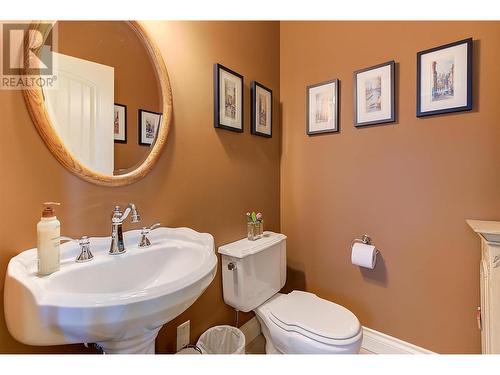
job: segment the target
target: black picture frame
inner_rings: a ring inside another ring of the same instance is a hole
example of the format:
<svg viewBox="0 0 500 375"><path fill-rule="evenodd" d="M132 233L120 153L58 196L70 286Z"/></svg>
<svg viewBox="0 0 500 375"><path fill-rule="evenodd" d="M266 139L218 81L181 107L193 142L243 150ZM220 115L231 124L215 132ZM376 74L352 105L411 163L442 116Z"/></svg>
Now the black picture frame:
<svg viewBox="0 0 500 375"><path fill-rule="evenodd" d="M318 135L330 133L340 133L340 118L339 114L340 92L340 80L337 78L306 86L306 134L310 136L314 135ZM334 118L335 127L331 129L319 130L310 130L310 93L312 89L331 84L334 83L335 85L334 93L335 97Z"/></svg>
<svg viewBox="0 0 500 375"><path fill-rule="evenodd" d="M138 109L138 144L142 146L149 146L153 145L156 140L156 137L158 133L158 129L161 124L162 116L164 114L157 112L142 109ZM142 121L143 118L142 113L146 113L159 116L157 125L156 132L154 139L151 143L145 142L142 138L143 131L143 127L144 125Z"/></svg>
<svg viewBox="0 0 500 375"><path fill-rule="evenodd" d="M473 72L472 68L473 64L473 37L469 38L421 51L417 53L417 87L416 110L416 116L421 117L437 115L456 112L469 111L473 108L472 88L473 82ZM467 52L466 63L467 64L466 71L466 103L465 105L446 108L435 110L422 111L422 56L446 49L458 46L466 43Z"/></svg>
<svg viewBox="0 0 500 375"><path fill-rule="evenodd" d="M124 110L124 139L118 139L114 138L114 143L118 143L125 144L127 143L127 126L128 128L127 119L127 106L123 104L115 103L114 102L114 106L122 107Z"/></svg>
<svg viewBox="0 0 500 375"><path fill-rule="evenodd" d="M223 64L215 63L214 66L214 127L216 128L228 130L241 133L244 131L244 110L243 106L244 94L244 77L240 74L222 65ZM223 93L219 90L220 84L220 74L221 70L222 70L240 80L241 82L241 96L239 102L241 127L236 127L230 126L221 122L221 114L219 110L219 105L223 99L221 96Z"/></svg>
<svg viewBox="0 0 500 375"><path fill-rule="evenodd" d="M251 112L251 134L269 138L273 137L272 136L272 128L273 106L273 99L272 90L263 85L256 81L252 81L250 86L251 98L251 106L250 104ZM270 130L269 134L262 132L257 129L257 118L256 114L257 104L257 88L264 90L270 97L270 106L269 110L270 114L270 121L269 126Z"/></svg>
<svg viewBox="0 0 500 375"><path fill-rule="evenodd" d="M386 124L392 123L396 121L396 92L395 73L396 65L394 59L386 62L365 68L358 70L353 73L353 92L354 114L353 113L354 125L356 127L360 127L377 125ZM389 66L390 70L390 102L391 108L390 113L390 117L369 121L365 121L363 122L359 121L358 104L358 92L357 88L358 78L359 75L376 69L382 68L388 66Z"/></svg>

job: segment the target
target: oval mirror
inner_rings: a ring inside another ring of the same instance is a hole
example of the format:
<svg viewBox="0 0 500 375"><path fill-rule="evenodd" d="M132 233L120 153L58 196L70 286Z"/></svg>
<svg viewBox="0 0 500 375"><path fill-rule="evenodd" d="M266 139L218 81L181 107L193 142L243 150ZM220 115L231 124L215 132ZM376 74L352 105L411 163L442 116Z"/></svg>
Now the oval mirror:
<svg viewBox="0 0 500 375"><path fill-rule="evenodd" d="M32 118L41 136L56 158L73 173L88 181L102 185L119 186L132 183L143 177L151 170L166 142L171 119L172 99L168 74L159 50L139 23L116 21L58 21L49 28L42 23L31 26L46 38L50 33L52 38L57 40L57 46L52 45L52 58L54 69L54 84L24 90L25 99ZM39 48L38 55L45 53Z"/></svg>

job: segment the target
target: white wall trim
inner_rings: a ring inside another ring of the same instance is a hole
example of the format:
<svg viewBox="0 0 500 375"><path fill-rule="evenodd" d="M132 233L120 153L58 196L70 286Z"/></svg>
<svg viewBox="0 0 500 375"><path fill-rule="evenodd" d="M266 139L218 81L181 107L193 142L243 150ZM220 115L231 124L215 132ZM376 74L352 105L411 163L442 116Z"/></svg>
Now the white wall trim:
<svg viewBox="0 0 500 375"><path fill-rule="evenodd" d="M367 327L363 327L363 334L362 349L373 354L436 354L433 352L428 350L396 338L377 331Z"/></svg>
<svg viewBox="0 0 500 375"><path fill-rule="evenodd" d="M247 345L255 339L261 333L261 329L260 324L255 316L253 318L248 321L243 325L238 328L242 331L245 336L245 344Z"/></svg>

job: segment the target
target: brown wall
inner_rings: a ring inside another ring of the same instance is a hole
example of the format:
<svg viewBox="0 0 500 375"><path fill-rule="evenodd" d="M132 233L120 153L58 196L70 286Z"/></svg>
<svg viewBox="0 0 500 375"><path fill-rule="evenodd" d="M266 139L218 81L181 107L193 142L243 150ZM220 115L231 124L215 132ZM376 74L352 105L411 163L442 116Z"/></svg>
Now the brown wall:
<svg viewBox="0 0 500 375"><path fill-rule="evenodd" d="M156 74L147 50L135 32L127 23L119 21L61 21L57 23L58 29L58 52L75 57L114 67L114 102L127 106L127 143L115 143L114 151L115 155L114 166L115 170L123 169L127 170L141 163L147 155L150 147L138 145L138 110L142 109L155 112L162 112Z"/></svg>
<svg viewBox="0 0 500 375"><path fill-rule="evenodd" d="M109 214L114 204L134 201L141 210L144 225L160 220L166 226L187 226L214 234L217 246L242 237L245 233L243 213L254 208L264 211L267 229L280 230L280 131L278 111L274 111L273 139L266 139L249 135L249 81L255 78L273 90L275 109L282 102L283 146L281 164L281 229L288 237L288 288L301 287L349 307L364 325L439 352L477 353L480 349L479 335L475 323L475 309L479 302L479 241L466 225L465 218L497 219L500 208L500 175L496 173L500 160L498 116L500 23L345 22L303 23L150 22L146 24L162 50L172 83L175 118L167 146L152 174L134 185L121 188L98 187L76 178L56 162L38 135L28 115L20 91L0 91L0 179L0 204L5 213L0 226L0 295L7 263L12 256L34 245L41 201L56 198L64 204L58 212L64 235L109 235ZM471 36L475 38L474 111L420 119L415 118L415 88L416 51ZM352 71L392 59L397 63L398 120L397 124L359 129L352 127ZM214 130L212 122L212 63L220 62L245 76L245 130L243 134ZM305 85L332 78L341 79L341 133L311 137L305 135ZM223 303L219 269L215 280L196 304L161 331L156 345L159 352L174 351L176 325L191 318L192 341L209 326L234 322L234 312ZM364 233L370 234L382 253L375 271L361 270L350 264L350 241ZM48 348L26 347L14 341L6 330L0 298L0 352L81 352L82 345Z"/></svg>
<svg viewBox="0 0 500 375"><path fill-rule="evenodd" d="M283 22L280 29L280 99L282 103L283 149L281 169L281 228L288 238L289 285L303 287L321 296L343 304L354 312L364 325L438 352L480 353L480 335L476 326L475 311L479 303L479 241L465 223L465 218L498 219L500 210L500 147L499 105L500 69L500 22ZM468 37L474 37L474 111L420 119L415 117L416 85L416 52ZM393 59L397 62L397 124L357 129L353 127L353 71ZM305 134L305 85L339 77L341 84L341 133L311 137ZM382 252L375 270L362 270L350 264L350 241L368 232Z"/></svg>
<svg viewBox="0 0 500 375"><path fill-rule="evenodd" d="M249 135L249 84L252 79L258 80L273 90L277 107L279 95L279 24L275 22L147 22L146 26L158 44L170 75L174 100L173 123L166 147L153 171L145 178L134 185L118 188L100 187L83 181L66 171L51 154L39 136L29 116L21 92L0 90L0 121L2 132L0 139L0 205L4 211L0 227L0 295L2 295L5 270L10 258L23 250L34 247L36 242L36 224L40 217L41 201L56 200L63 203L57 214L62 223L62 235L110 235L110 214L114 205L135 202L140 210L144 226L158 221L169 227L185 226L214 235L216 246L242 238L246 233L244 214L249 210L261 210L265 217L267 229L279 231L279 168L280 134L277 110L273 119L275 130L271 139ZM213 65L217 61L245 75L245 132L241 134L213 128ZM157 351L175 351L175 326L190 318L192 343L208 327L218 324L234 324L234 311L223 303L220 268L216 278L196 303L183 314L164 327L157 340ZM39 352L82 352L83 345L57 347L28 347L16 342L7 332L3 312L3 297L0 301L0 353ZM242 317L243 323L250 315Z"/></svg>

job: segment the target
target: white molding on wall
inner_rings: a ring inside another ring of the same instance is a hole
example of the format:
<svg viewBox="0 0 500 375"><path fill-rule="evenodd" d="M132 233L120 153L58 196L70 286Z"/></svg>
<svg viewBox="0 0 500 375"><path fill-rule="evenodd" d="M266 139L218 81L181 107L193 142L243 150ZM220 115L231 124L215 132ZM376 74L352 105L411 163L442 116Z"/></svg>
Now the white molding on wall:
<svg viewBox="0 0 500 375"><path fill-rule="evenodd" d="M373 354L437 354L426 349L404 341L369 328L363 326L363 338L361 352ZM245 335L246 345L252 342L261 332L260 324L255 316L239 328Z"/></svg>
<svg viewBox="0 0 500 375"><path fill-rule="evenodd" d="M239 328L243 333L245 336L245 344L247 345L253 341L256 337L260 335L261 331L261 329L260 324L255 316Z"/></svg>
<svg viewBox="0 0 500 375"><path fill-rule="evenodd" d="M373 354L437 354L426 349L374 330L363 326L363 334L362 349Z"/></svg>

